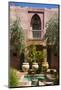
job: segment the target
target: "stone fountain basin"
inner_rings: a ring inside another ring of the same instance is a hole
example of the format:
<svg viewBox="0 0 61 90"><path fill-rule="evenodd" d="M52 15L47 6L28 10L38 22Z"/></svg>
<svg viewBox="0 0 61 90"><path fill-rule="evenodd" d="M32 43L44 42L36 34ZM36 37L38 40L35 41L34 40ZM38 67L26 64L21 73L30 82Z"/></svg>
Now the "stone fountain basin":
<svg viewBox="0 0 61 90"><path fill-rule="evenodd" d="M43 80L45 80L45 78L44 74L37 74L33 75L28 75L24 76L24 80L29 80L27 81L31 80L32 82L33 79L37 79L38 81L38 79Z"/></svg>
<svg viewBox="0 0 61 90"><path fill-rule="evenodd" d="M24 75L23 79L20 81L22 87L23 86L38 86L36 85L40 86L51 85L53 85L53 82L49 81L46 81L46 78L44 74L36 74L32 75Z"/></svg>

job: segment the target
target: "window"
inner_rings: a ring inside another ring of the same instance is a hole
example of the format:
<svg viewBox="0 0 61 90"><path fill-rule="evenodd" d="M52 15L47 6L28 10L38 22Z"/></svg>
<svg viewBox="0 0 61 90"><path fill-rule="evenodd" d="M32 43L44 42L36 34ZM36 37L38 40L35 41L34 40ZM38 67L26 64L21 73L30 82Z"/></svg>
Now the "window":
<svg viewBox="0 0 61 90"><path fill-rule="evenodd" d="M38 38L40 39L41 37L41 24L40 17L36 14L32 17L31 22L33 35L33 38L39 39Z"/></svg>

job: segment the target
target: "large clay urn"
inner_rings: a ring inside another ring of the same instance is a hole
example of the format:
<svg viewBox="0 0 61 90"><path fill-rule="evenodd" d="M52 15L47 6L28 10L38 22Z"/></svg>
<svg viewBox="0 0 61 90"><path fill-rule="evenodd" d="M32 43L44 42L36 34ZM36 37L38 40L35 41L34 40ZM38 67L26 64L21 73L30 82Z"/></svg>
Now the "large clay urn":
<svg viewBox="0 0 61 90"><path fill-rule="evenodd" d="M45 62L43 62L42 66L47 68L47 70L49 66L47 61Z"/></svg>
<svg viewBox="0 0 61 90"><path fill-rule="evenodd" d="M38 67L38 63L34 62L32 65L32 69L35 70L37 70L39 66Z"/></svg>
<svg viewBox="0 0 61 90"><path fill-rule="evenodd" d="M25 73L26 72L29 70L29 63L28 62L24 62L22 65L22 69Z"/></svg>
<svg viewBox="0 0 61 90"><path fill-rule="evenodd" d="M45 62L43 62L42 65L43 71L47 71L47 70L49 66L47 61Z"/></svg>

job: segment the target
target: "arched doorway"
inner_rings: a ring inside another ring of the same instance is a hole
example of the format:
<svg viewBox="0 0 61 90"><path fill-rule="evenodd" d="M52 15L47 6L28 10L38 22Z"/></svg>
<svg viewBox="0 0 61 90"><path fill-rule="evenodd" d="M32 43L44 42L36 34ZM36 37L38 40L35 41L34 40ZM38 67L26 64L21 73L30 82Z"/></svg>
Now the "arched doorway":
<svg viewBox="0 0 61 90"><path fill-rule="evenodd" d="M41 22L40 17L36 14L34 15L33 16L31 20L31 23L33 35L33 38L38 39L42 38L41 37Z"/></svg>

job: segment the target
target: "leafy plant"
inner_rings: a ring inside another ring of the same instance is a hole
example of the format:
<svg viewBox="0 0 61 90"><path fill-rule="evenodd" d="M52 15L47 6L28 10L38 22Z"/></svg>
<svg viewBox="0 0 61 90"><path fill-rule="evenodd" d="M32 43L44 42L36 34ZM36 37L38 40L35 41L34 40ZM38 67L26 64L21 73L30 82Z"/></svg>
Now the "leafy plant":
<svg viewBox="0 0 61 90"><path fill-rule="evenodd" d="M32 66L32 63L37 62L39 64L39 68L37 72L40 73L40 72L42 68L42 62L44 62L44 59L46 55L47 54L43 52L45 51L38 51L36 50L36 46L34 45L32 45L28 47L29 52L28 55L28 60L31 66Z"/></svg>
<svg viewBox="0 0 61 90"><path fill-rule="evenodd" d="M33 45L32 45L28 47L29 52L28 55L28 60L33 63L34 62L36 62L36 55L37 51L36 53L36 47Z"/></svg>
<svg viewBox="0 0 61 90"><path fill-rule="evenodd" d="M58 55L59 42L58 38L59 40L59 24L57 16L56 16L52 18L51 18L46 25L46 29L47 27L45 37L47 40L47 45L51 45L54 52L56 52Z"/></svg>
<svg viewBox="0 0 61 90"><path fill-rule="evenodd" d="M19 82L19 79L17 75L16 70L11 68L9 74L9 87L17 87Z"/></svg>
<svg viewBox="0 0 61 90"><path fill-rule="evenodd" d="M37 51L36 57L38 62L43 61L45 57L45 53L42 51Z"/></svg>
<svg viewBox="0 0 61 90"><path fill-rule="evenodd" d="M10 26L10 48L11 50L16 52L20 54L24 48L25 47L24 44L24 37L23 30L20 24L19 25L19 20L15 20Z"/></svg>
<svg viewBox="0 0 61 90"><path fill-rule="evenodd" d="M32 45L28 47L28 52L29 50L28 57L29 61L33 62L37 62L35 61L39 62L45 58L46 54L42 51L38 51L36 50L36 46L34 45Z"/></svg>
<svg viewBox="0 0 61 90"><path fill-rule="evenodd" d="M37 61L39 65L38 73L40 73L41 72L43 67L42 66L43 61L44 63L44 59L46 55L43 51L37 51L36 57L37 59Z"/></svg>

